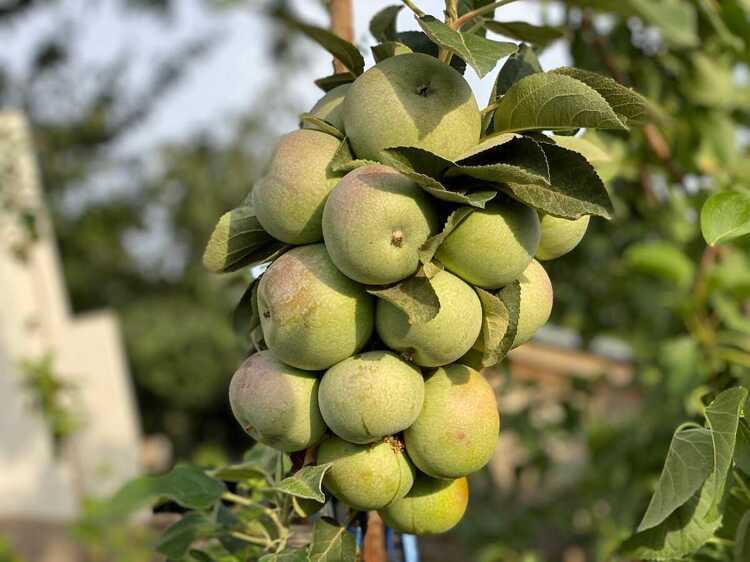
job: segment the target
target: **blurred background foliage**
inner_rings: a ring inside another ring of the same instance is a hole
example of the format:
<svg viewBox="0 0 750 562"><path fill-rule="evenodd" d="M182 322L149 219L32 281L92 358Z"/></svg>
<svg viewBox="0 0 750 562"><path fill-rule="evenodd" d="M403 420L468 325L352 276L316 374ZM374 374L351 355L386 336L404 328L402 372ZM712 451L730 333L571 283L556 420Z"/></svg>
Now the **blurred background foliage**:
<svg viewBox="0 0 750 562"><path fill-rule="evenodd" d="M551 401L533 389L504 412L503 428L525 454L512 469L511 486L498 486L489 473L475 479L473 507L456 535L480 562L509 562L609 560L616 545L634 531L661 469L673 430L685 419L701 420L703 397L736 383L750 384L750 242L708 248L700 234L699 213L704 200L716 189L750 191L750 3L746 0L577 0L547 3L565 8L562 23L574 65L611 76L650 97L665 115L660 124L626 134L585 134L612 156L598 168L615 197L617 213L613 222L594 220L581 246L563 259L548 263L556 294L553 322L580 335L584 350L603 336L614 338L633 360L635 376L625 387L605 380L573 380L564 396ZM22 106L33 122L41 168L75 311L112 307L120 313L145 433L167 433L179 458L218 459L237 458L247 442L227 408L226 385L243 352L231 329L230 314L244 287L242 273L219 278L205 273L199 259L217 216L236 205L262 171L263 154L256 149L275 133L273 114L291 114L294 102L282 86L307 59L295 38L278 29L268 43L279 78L269 86L267 106L248 109L223 139L204 132L162 147L154 154L122 158L116 147L150 115L159 101L212 46L214 40L196 36L188 47L165 54L136 92L122 84L129 61L117 58L94 68L81 64L71 46L77 27L71 26L40 37L28 69L0 66L0 105ZM0 4L0 26L12 26L31 11L44 9L48 2L13 0ZM123 6L148 18L170 18L170 0L131 0ZM721 547L710 543L695 560L723 560ZM500 393L512 396L523 383L504 377ZM240 3L213 3L217 9L236 9Z"/></svg>

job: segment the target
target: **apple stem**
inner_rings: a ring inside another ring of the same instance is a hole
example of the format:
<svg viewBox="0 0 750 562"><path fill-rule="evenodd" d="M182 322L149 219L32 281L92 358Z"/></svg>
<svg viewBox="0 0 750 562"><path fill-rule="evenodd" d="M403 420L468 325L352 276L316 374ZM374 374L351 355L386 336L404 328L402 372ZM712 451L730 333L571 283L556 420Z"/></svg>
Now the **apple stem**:
<svg viewBox="0 0 750 562"><path fill-rule="evenodd" d="M464 24L476 18L493 11L498 8L516 1L517 0L500 0L493 3L474 10L470 11L459 17L455 21L451 22L451 27L456 30L460 30Z"/></svg>

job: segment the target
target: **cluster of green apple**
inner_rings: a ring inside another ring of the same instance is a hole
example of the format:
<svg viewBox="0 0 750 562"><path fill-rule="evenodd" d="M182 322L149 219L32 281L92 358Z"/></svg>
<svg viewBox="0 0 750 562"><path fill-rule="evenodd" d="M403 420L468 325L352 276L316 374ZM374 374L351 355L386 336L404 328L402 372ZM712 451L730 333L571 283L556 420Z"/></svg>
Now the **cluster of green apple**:
<svg viewBox="0 0 750 562"><path fill-rule="evenodd" d="M553 259L572 249L584 235L589 217L575 221L546 216L510 197L498 198L472 212L443 238L436 251L429 283L439 302L439 311L429 320L414 319L392 299L378 298L376 290L397 285L424 273L419 250L441 233L447 217L460 206L434 198L411 178L389 166L388 147L414 146L454 161L483 149L491 139L480 144L481 114L469 85L459 73L436 58L421 54L405 54L385 59L348 84L332 89L310 112L328 128L309 124L280 138L265 176L254 186L251 202L257 220L272 237L292 247L273 261L258 281L256 305L265 348L249 357L231 379L230 400L235 417L255 440L289 453L317 446L317 464L332 463L322 482L329 493L356 510L378 510L388 525L401 532L424 534L445 532L461 520L469 500L466 476L484 467L495 453L500 418L493 388L475 368L474 354L483 352L483 308L477 288L498 296L511 282L520 285L520 303L512 348L527 341L549 319L553 296L551 282L538 260ZM348 142L358 165L343 176L331 172L331 163L343 142ZM346 140L330 132L334 129L346 134Z"/></svg>

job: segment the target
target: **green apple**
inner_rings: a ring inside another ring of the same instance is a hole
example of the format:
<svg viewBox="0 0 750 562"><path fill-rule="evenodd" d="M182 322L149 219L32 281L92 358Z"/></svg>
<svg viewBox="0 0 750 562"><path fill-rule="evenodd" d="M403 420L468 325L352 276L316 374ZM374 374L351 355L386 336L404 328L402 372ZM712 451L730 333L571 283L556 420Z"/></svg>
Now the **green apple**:
<svg viewBox="0 0 750 562"><path fill-rule="evenodd" d="M546 214L541 217L541 239L535 257L540 260L551 260L563 256L575 248L583 238L589 225L590 216L586 215L574 220L556 217Z"/></svg>

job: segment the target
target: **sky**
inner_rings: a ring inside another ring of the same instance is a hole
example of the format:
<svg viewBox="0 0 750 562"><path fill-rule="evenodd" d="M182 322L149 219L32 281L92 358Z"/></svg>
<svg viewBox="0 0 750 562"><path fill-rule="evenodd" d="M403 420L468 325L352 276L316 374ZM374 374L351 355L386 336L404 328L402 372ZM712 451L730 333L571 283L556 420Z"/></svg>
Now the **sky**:
<svg viewBox="0 0 750 562"><path fill-rule="evenodd" d="M170 50L198 37L214 38L216 42L208 54L192 65L179 85L159 103L150 118L130 134L119 149L125 155L143 154L165 141L180 140L199 131L207 131L216 134L229 130L249 104L262 104L266 86L275 79L268 51L269 30L273 24L262 12L265 1L251 0L232 9L218 10L205 0L175 0L173 17L162 20L122 10L123 0L63 0L47 8L33 11L34 17L21 17L11 29L0 33L0 60L10 63L18 71L22 70L37 39L51 30L64 34L74 25L76 29L75 55L80 61L104 64L121 55L132 61L128 78L135 87L152 71L156 62ZM293 94L294 108L300 113L309 109L321 94L311 81L331 73L331 58L325 51L311 42L307 51L308 64L285 85ZM365 54L368 65L372 63L368 47L374 43L367 31L368 22L375 13L387 5L397 4L399 0L354 0L356 42ZM533 23L542 22L542 9L538 2L523 0L502 7L497 14L506 20L521 20ZM292 6L300 17L323 26L327 26L327 14L320 2L309 0L292 0ZM567 64L569 59L564 45L559 41L544 52L541 59L545 69ZM466 75L481 106L485 105L492 86L493 72L481 82L469 68ZM417 4L426 12L440 16L444 3L438 0L418 0ZM399 16L399 29L417 29L413 15L405 8ZM297 117L292 113L279 117L277 126L280 133L295 126ZM560 11L550 7L545 14L553 23L561 17Z"/></svg>

